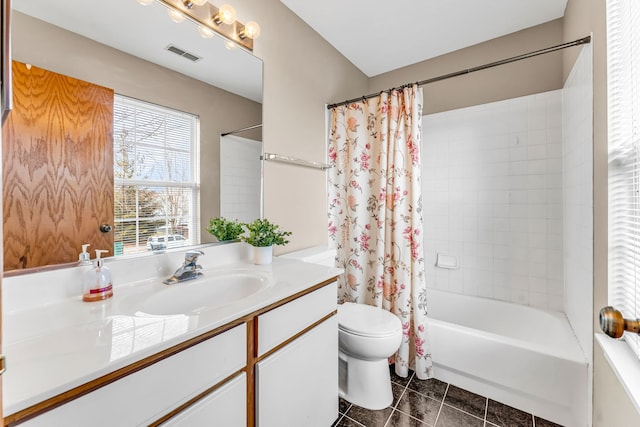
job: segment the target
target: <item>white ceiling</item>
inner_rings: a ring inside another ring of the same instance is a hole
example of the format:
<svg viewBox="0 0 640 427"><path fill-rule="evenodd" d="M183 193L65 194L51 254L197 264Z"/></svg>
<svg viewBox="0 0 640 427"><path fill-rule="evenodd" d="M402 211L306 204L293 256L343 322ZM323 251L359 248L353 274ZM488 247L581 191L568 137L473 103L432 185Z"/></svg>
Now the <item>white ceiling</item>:
<svg viewBox="0 0 640 427"><path fill-rule="evenodd" d="M369 77L415 63L562 17L568 0L341 0L280 0Z"/></svg>
<svg viewBox="0 0 640 427"><path fill-rule="evenodd" d="M262 102L262 61L240 48L229 50L224 47L224 41L219 37L204 39L198 35L195 24L188 21L178 24L169 20L166 8L157 2L146 7L132 0L15 0L11 3L14 9L135 56L157 64L255 101ZM165 50L169 43L203 58L195 63Z"/></svg>

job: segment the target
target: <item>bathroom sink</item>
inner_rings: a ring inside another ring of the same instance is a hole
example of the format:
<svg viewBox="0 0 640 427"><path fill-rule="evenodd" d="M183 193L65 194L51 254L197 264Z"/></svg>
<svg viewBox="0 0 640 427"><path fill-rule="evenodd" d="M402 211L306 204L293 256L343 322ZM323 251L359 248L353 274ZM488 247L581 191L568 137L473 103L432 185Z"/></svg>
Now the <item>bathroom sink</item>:
<svg viewBox="0 0 640 427"><path fill-rule="evenodd" d="M137 304L137 311L153 315L193 314L211 308L229 304L254 294L268 287L269 281L268 276L251 273L235 273L207 276L194 280L168 285L159 292L154 293L145 298Z"/></svg>

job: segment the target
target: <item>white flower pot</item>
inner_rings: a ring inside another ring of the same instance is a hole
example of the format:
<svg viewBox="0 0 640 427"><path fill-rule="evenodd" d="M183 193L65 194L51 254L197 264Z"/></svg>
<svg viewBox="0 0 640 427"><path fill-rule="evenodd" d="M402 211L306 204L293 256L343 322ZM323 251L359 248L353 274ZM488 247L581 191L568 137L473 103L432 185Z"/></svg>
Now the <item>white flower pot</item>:
<svg viewBox="0 0 640 427"><path fill-rule="evenodd" d="M258 265L262 265L271 264L272 260L273 246L261 247L257 247L253 246L253 260L254 264Z"/></svg>

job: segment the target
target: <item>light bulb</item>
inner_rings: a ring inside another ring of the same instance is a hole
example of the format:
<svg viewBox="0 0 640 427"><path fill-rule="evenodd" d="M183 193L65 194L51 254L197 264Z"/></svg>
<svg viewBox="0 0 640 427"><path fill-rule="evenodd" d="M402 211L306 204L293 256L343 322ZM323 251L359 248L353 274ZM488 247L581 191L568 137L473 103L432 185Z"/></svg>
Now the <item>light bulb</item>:
<svg viewBox="0 0 640 427"><path fill-rule="evenodd" d="M169 17L172 21L176 23L180 23L184 21L185 17L183 13L177 10L173 9L169 9L168 12Z"/></svg>
<svg viewBox="0 0 640 427"><path fill-rule="evenodd" d="M234 23L236 19L236 12L234 8L229 5L225 4L220 7L217 14L212 18L213 22L219 25L222 23L229 25Z"/></svg>
<svg viewBox="0 0 640 427"><path fill-rule="evenodd" d="M254 21L251 21L246 24L244 28L240 33L239 35L241 39L248 38L253 40L257 38L259 38L258 37L260 33L260 28L258 24Z"/></svg>
<svg viewBox="0 0 640 427"><path fill-rule="evenodd" d="M214 31L206 27L200 25L199 27L198 25L198 32L200 35L202 37L206 39L213 37L215 33L214 32Z"/></svg>
<svg viewBox="0 0 640 427"><path fill-rule="evenodd" d="M202 6L207 3L208 0L191 0L193 3L199 6Z"/></svg>
<svg viewBox="0 0 640 427"><path fill-rule="evenodd" d="M149 5L155 1L156 0L137 0L138 3L145 6Z"/></svg>

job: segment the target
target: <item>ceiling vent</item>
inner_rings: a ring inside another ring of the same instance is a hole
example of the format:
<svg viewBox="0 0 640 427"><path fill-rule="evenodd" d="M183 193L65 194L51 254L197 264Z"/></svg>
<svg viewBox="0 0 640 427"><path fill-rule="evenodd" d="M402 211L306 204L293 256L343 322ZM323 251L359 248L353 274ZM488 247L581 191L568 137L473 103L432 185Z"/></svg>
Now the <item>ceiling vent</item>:
<svg viewBox="0 0 640 427"><path fill-rule="evenodd" d="M200 61L199 60L203 58L199 56L192 53L190 53L174 45L168 45L165 49L169 51L185 58L194 62Z"/></svg>

